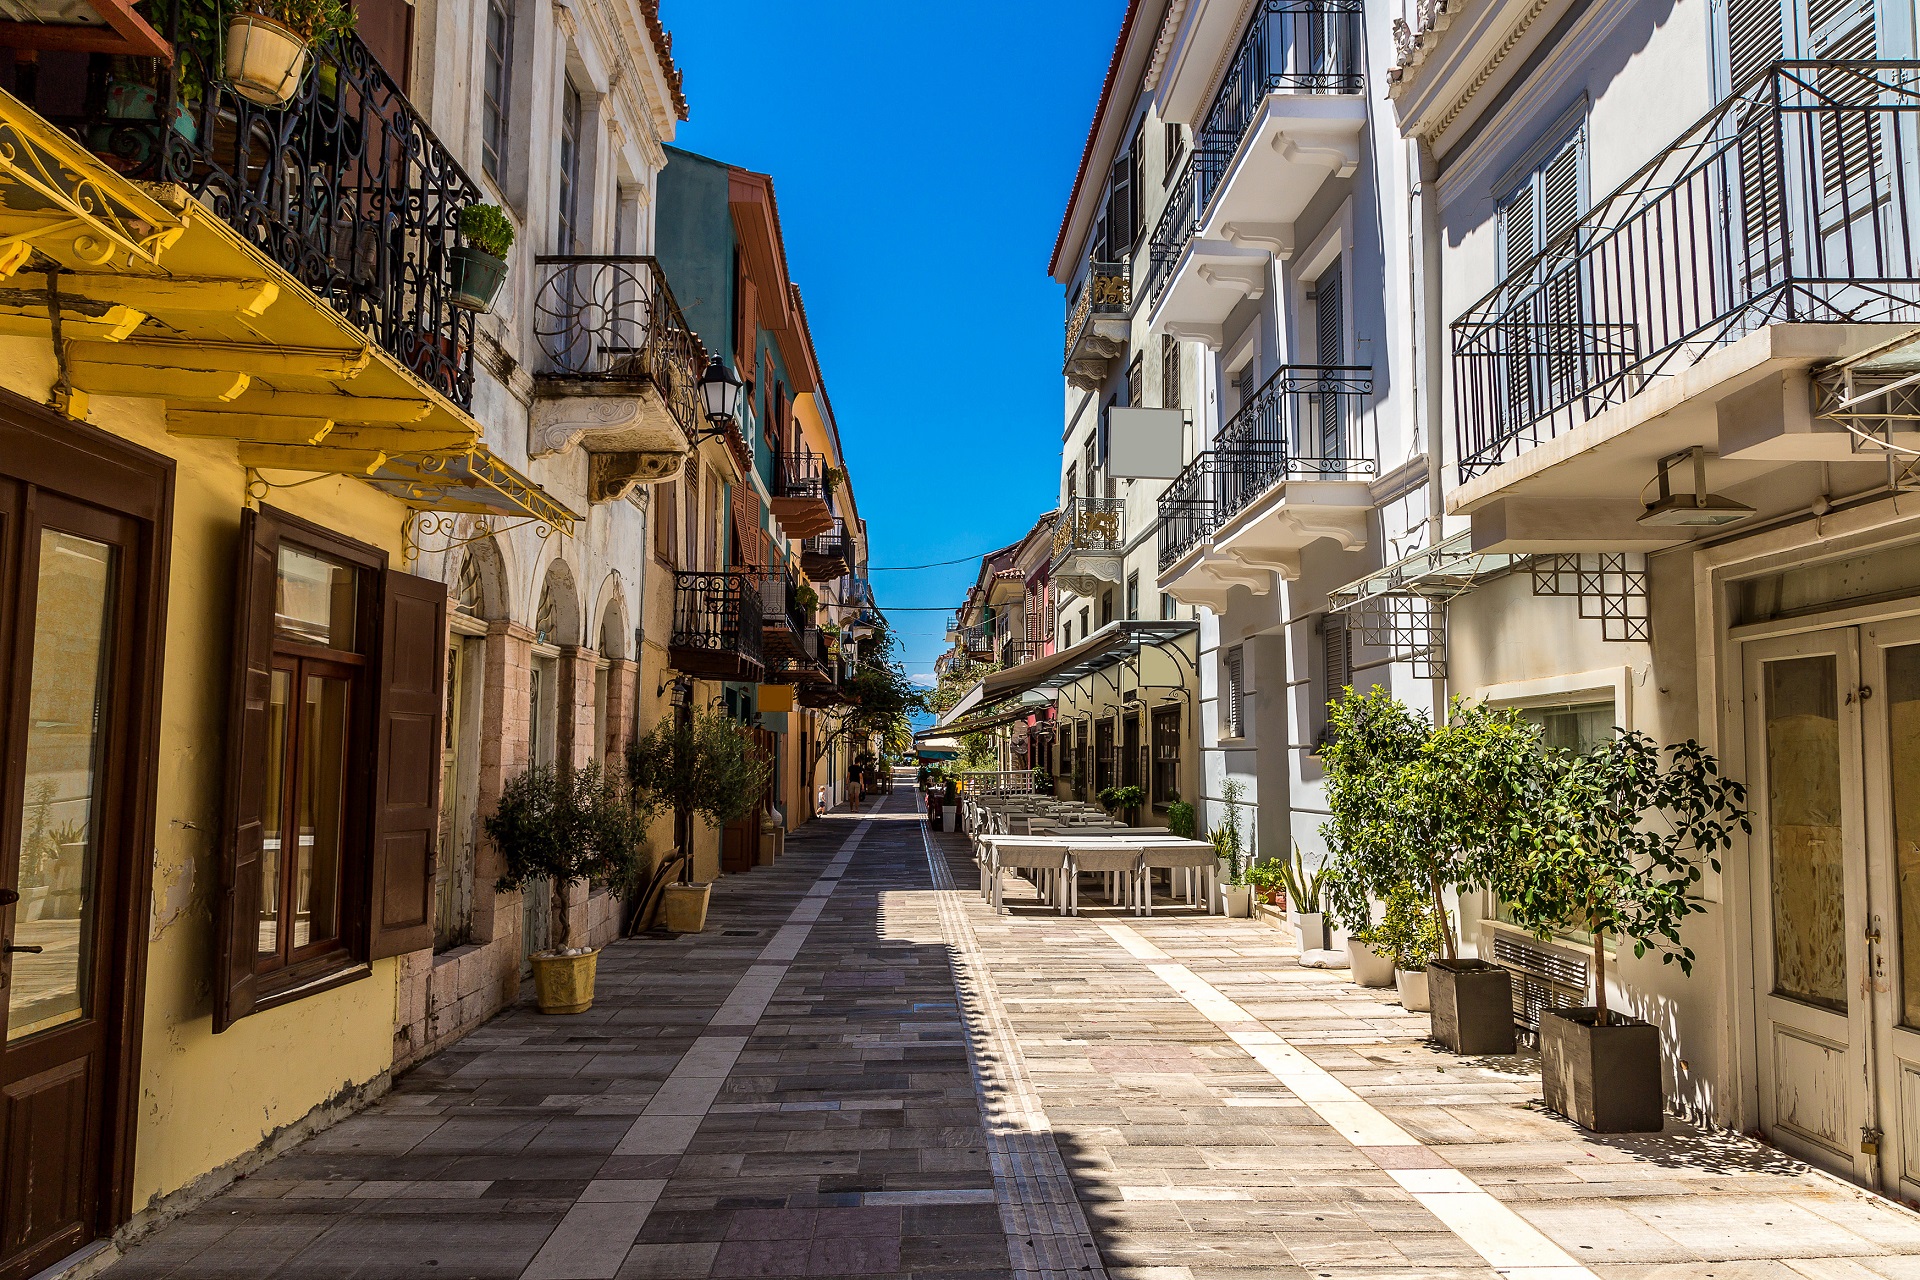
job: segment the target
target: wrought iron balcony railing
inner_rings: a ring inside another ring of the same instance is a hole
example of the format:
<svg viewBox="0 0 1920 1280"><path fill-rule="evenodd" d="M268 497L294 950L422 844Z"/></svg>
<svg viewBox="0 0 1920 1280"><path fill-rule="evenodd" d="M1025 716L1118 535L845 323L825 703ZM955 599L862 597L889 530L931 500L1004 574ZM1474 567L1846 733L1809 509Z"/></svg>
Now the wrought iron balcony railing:
<svg viewBox="0 0 1920 1280"><path fill-rule="evenodd" d="M432 386L463 406L471 404L474 314L452 305L449 260L461 210L480 199L479 190L361 40L350 34L314 49L315 67L283 108L265 109L238 95L224 76L226 25L204 21L188 0L150 0L143 14L174 46L174 61L92 56L82 117L56 120L112 167L141 181L177 184L198 198L262 252Z"/></svg>
<svg viewBox="0 0 1920 1280"><path fill-rule="evenodd" d="M1008 639L1001 645L1000 662L1005 667L1010 667L1034 660L1043 655L1045 647L1044 642L1030 639Z"/></svg>
<svg viewBox="0 0 1920 1280"><path fill-rule="evenodd" d="M1148 269L1145 287L1150 303L1157 302L1171 276L1171 269L1198 228L1201 210L1197 197L1195 159L1190 153L1168 193L1168 198L1150 240Z"/></svg>
<svg viewBox="0 0 1920 1280"><path fill-rule="evenodd" d="M1652 380L1696 363L1714 350L1773 322L1920 322L1920 248L1913 235L1920 196L1913 170L1920 113L1920 62L1787 61L1761 71L1461 316L1451 327L1460 479L1477 476L1633 396Z"/></svg>
<svg viewBox="0 0 1920 1280"><path fill-rule="evenodd" d="M1068 502L1055 524L1052 562L1056 569L1067 559L1076 555L1118 557L1124 550L1123 526L1124 500L1076 496Z"/></svg>
<svg viewBox="0 0 1920 1280"><path fill-rule="evenodd" d="M1375 472L1375 461L1365 455L1363 413L1373 388L1372 368L1355 366L1281 366L1222 428L1215 442L1214 515L1221 524L1282 481L1297 478L1366 478Z"/></svg>
<svg viewBox="0 0 1920 1280"><path fill-rule="evenodd" d="M851 543L846 531L844 519L836 517L830 529L805 541L802 545L803 561L807 563L809 576L819 580L844 575L851 566Z"/></svg>
<svg viewBox="0 0 1920 1280"><path fill-rule="evenodd" d="M1211 534L1216 526L1214 495L1216 487L1214 473L1216 458L1212 452L1205 452L1193 459L1167 486L1158 501L1158 566L1163 572Z"/></svg>
<svg viewBox="0 0 1920 1280"><path fill-rule="evenodd" d="M755 667L764 667L763 614L759 583L751 573L740 569L711 572L676 572L673 627L670 638L671 660L676 668L694 674L735 675Z"/></svg>
<svg viewBox="0 0 1920 1280"><path fill-rule="evenodd" d="M776 454L774 458L774 473L773 482L774 496L780 498L826 500L825 474L826 466L824 456L803 450L799 452Z"/></svg>
<svg viewBox="0 0 1920 1280"><path fill-rule="evenodd" d="M546 373L560 377L591 380L651 382L683 428L691 433L699 424L697 385L703 366L703 346L677 304L660 265L650 256L536 256L540 280L534 303L534 332L547 364Z"/></svg>
<svg viewBox="0 0 1920 1280"><path fill-rule="evenodd" d="M1068 312L1065 339L1065 352L1069 359L1093 315L1128 315L1132 301L1131 261L1107 262L1090 259Z"/></svg>
<svg viewBox="0 0 1920 1280"><path fill-rule="evenodd" d="M753 581L760 602L763 629L779 628L795 638L812 623L812 610L804 607L799 596L799 583L783 564L770 567L738 570Z"/></svg>
<svg viewBox="0 0 1920 1280"><path fill-rule="evenodd" d="M1235 49L1222 82L1195 137L1194 151L1174 186L1153 237L1148 277L1148 296L1157 301L1171 270L1219 189L1234 156L1269 94L1359 94L1363 89L1361 26L1362 0L1260 0Z"/></svg>

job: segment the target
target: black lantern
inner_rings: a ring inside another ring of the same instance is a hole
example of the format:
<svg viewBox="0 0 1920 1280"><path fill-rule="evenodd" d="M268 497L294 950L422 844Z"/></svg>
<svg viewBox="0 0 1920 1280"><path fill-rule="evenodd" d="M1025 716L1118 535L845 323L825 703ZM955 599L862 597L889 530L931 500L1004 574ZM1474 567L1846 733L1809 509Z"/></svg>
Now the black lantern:
<svg viewBox="0 0 1920 1280"><path fill-rule="evenodd" d="M737 422L737 416L743 384L718 356L712 356L699 382L699 388L704 414L716 432L723 431Z"/></svg>

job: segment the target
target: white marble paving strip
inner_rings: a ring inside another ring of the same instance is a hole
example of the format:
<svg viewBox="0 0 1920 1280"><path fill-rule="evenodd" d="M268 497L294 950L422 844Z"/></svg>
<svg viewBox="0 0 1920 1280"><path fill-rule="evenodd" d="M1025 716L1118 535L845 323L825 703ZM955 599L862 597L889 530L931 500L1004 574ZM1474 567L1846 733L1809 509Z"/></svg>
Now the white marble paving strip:
<svg viewBox="0 0 1920 1280"><path fill-rule="evenodd" d="M663 1180L602 1180L591 1182L522 1273L522 1280L613 1280L667 1183Z"/></svg>
<svg viewBox="0 0 1920 1280"><path fill-rule="evenodd" d="M1019 1048L945 862L921 827L944 934L952 953L956 987L966 1025L969 1058L982 1111L997 1198L1014 1274L1024 1280L1106 1280L1106 1272L1041 1103L1027 1076Z"/></svg>
<svg viewBox="0 0 1920 1280"><path fill-rule="evenodd" d="M521 1274L521 1280L613 1280L642 1230L666 1183L662 1180L598 1180L590 1184ZM718 1098L749 1038L732 1031L699 1036L614 1148L614 1156L683 1156ZM715 1013L709 1025L727 1028L751 1027L760 1020L872 822L863 820L857 826Z"/></svg>
<svg viewBox="0 0 1920 1280"><path fill-rule="evenodd" d="M1103 923L1099 927L1216 1026L1320 1118L1358 1148L1423 1146L1425 1145L1216 988L1128 925ZM1595 1274L1458 1168L1388 1169L1389 1176L1454 1234L1508 1280L1597 1280Z"/></svg>

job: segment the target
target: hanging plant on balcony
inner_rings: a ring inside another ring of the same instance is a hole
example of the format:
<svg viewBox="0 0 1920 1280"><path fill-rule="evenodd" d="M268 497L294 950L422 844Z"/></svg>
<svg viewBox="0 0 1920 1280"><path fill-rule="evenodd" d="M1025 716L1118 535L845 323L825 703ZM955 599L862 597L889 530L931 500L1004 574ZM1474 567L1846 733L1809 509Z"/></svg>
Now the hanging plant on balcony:
<svg viewBox="0 0 1920 1280"><path fill-rule="evenodd" d="M269 109L282 107L294 97L309 65L311 48L344 36L353 30L354 13L343 0L254 0L235 12L228 23L225 56L226 75L237 95Z"/></svg>
<svg viewBox="0 0 1920 1280"><path fill-rule="evenodd" d="M450 300L454 305L479 313L488 312L507 275L506 257L515 239L515 227L505 211L493 204L471 204L461 211L458 228L465 242L450 252L452 294Z"/></svg>
<svg viewBox="0 0 1920 1280"><path fill-rule="evenodd" d="M828 501L832 500L836 489L845 480L845 473L842 469L832 466L827 466L823 472L822 479L824 499Z"/></svg>

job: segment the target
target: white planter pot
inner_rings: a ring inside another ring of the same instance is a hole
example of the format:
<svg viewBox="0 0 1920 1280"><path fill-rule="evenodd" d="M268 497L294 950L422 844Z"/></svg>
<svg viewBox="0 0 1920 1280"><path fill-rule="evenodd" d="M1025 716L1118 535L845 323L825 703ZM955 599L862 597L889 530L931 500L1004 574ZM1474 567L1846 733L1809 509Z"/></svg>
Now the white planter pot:
<svg viewBox="0 0 1920 1280"><path fill-rule="evenodd" d="M1425 1012L1431 1010L1428 976L1424 970L1416 971L1395 971L1394 978L1402 1005L1410 1012Z"/></svg>
<svg viewBox="0 0 1920 1280"><path fill-rule="evenodd" d="M1319 912L1298 912L1295 918L1295 930L1300 952L1324 949L1325 939L1324 914Z"/></svg>
<svg viewBox="0 0 1920 1280"><path fill-rule="evenodd" d="M1252 913L1252 886L1243 884L1235 885L1220 885L1219 891L1224 915L1230 918L1242 919L1250 917Z"/></svg>
<svg viewBox="0 0 1920 1280"><path fill-rule="evenodd" d="M1395 971L1390 957L1384 956L1368 945L1349 938L1347 945L1353 979L1357 985L1370 988L1385 988L1395 986Z"/></svg>
<svg viewBox="0 0 1920 1280"><path fill-rule="evenodd" d="M310 57L306 42L281 24L257 14L240 13L229 24L225 54L225 70L235 92L250 101L266 107L279 107L291 99L301 83Z"/></svg>

